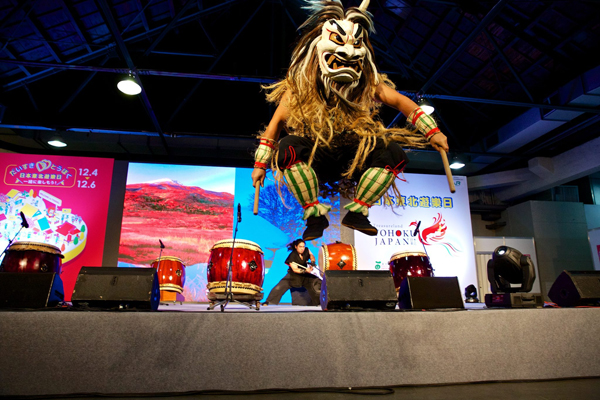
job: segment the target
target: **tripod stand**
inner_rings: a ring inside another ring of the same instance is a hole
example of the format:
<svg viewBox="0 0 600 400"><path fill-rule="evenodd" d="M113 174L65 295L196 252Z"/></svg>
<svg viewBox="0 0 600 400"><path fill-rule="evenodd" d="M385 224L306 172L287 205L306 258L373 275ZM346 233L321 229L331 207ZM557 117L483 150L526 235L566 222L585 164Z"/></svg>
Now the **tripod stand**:
<svg viewBox="0 0 600 400"><path fill-rule="evenodd" d="M233 280L232 277L232 270L233 256L235 248L235 243L238 229L238 225L241 221L241 207L238 202L238 213L234 231L233 239L230 257L228 264L228 268L227 277L225 285L225 289L222 300L218 301L213 304L209 305L208 310L212 310L219 305L221 312L224 312L225 307L230 303L235 303L244 305L249 308L259 310L260 307L258 302L254 305L250 303L241 301L234 299L234 294L232 291Z"/></svg>
<svg viewBox="0 0 600 400"><path fill-rule="evenodd" d="M10 239L6 247L0 256L0 259L6 253L15 239L20 233L23 228L29 228L29 225L22 211L21 210L20 215L22 220L21 227L11 240ZM3 267L0 263L0 272L3 271Z"/></svg>

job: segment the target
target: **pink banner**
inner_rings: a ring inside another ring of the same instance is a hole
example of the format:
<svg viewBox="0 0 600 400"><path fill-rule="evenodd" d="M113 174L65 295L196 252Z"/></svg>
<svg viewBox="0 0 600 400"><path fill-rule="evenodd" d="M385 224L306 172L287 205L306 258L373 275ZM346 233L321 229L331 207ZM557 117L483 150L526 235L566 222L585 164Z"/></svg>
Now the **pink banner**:
<svg viewBox="0 0 600 400"><path fill-rule="evenodd" d="M70 300L77 276L82 266L101 266L104 246L104 241L113 167L113 159L37 155L3 154L0 166L3 176L0 186L0 246L4 249L21 227L21 211L29 223L29 228L23 229L14 241L45 243L59 248L64 256L61 276L64 285L66 301Z"/></svg>

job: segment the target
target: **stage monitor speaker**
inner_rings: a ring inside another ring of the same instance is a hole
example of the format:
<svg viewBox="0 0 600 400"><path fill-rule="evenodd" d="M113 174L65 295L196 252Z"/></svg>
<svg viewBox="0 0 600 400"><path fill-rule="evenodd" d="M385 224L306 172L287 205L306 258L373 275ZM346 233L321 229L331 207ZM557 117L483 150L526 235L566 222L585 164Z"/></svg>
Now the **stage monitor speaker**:
<svg viewBox="0 0 600 400"><path fill-rule="evenodd" d="M383 310L391 310L395 309L397 301L393 279L390 271L371 271L341 270L337 271L327 270L325 272L323 281L321 287L321 294L320 301L322 310L364 310L368 309Z"/></svg>
<svg viewBox="0 0 600 400"><path fill-rule="evenodd" d="M56 307L58 303L64 301L64 293L62 280L58 274L49 272L45 273L41 272L25 273L2 272L0 275L0 308L31 308L35 309L49 307Z"/></svg>
<svg viewBox="0 0 600 400"><path fill-rule="evenodd" d="M73 306L84 308L111 309L124 309L157 310L160 300L160 293L157 272L155 268L130 268L108 267L82 267L77 278L72 297Z"/></svg>
<svg viewBox="0 0 600 400"><path fill-rule="evenodd" d="M414 277L408 276L402 282L400 286L398 300L400 309L431 309L454 308L464 309L464 304L462 300L460 288L457 277Z"/></svg>
<svg viewBox="0 0 600 400"><path fill-rule="evenodd" d="M563 271L556 279L549 291L548 296L553 302L562 307L589 306L600 306L600 271Z"/></svg>

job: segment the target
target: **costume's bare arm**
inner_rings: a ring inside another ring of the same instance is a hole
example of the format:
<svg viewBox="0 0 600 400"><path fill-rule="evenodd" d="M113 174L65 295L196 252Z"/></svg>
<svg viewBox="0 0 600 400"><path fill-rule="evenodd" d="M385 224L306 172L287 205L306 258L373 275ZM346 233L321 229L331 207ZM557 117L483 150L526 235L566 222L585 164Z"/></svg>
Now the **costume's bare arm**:
<svg viewBox="0 0 600 400"><path fill-rule="evenodd" d="M407 97L399 93L385 84L381 83L376 87L375 97L377 100L401 112L407 117L418 105ZM430 141L430 144L437 150L443 149L447 152L450 150L447 142L447 137L441 132L433 136Z"/></svg>
<svg viewBox="0 0 600 400"><path fill-rule="evenodd" d="M289 112L287 106L288 92L283 97L273 116L262 137L276 141L278 141L281 130L284 128ZM252 176L253 187L256 187L257 181L262 186L264 186L264 181L266 174L266 170L259 168L254 168L251 176Z"/></svg>

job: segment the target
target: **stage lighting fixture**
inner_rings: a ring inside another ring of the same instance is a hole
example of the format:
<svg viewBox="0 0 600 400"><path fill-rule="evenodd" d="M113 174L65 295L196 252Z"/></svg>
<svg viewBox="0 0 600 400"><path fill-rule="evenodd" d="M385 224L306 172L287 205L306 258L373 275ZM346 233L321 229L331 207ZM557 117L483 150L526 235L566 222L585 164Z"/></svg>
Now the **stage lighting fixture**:
<svg viewBox="0 0 600 400"><path fill-rule="evenodd" d="M426 113L424 114L431 115L435 110L435 109L433 105L425 99L419 96L417 96L417 103L421 109Z"/></svg>
<svg viewBox="0 0 600 400"><path fill-rule="evenodd" d="M131 72L127 77L118 82L117 86L120 91L126 94L131 95L136 95L141 93L141 87L136 81L133 74Z"/></svg>
<svg viewBox="0 0 600 400"><path fill-rule="evenodd" d="M488 262L487 267L488 277L491 287L492 294L485 294L485 302L488 307L540 307L544 304L540 293L529 294L536 277L535 270L531 258L515 249L507 246L499 246L494 251L492 257Z"/></svg>
<svg viewBox="0 0 600 400"><path fill-rule="evenodd" d="M477 291L476 287L472 284L468 285L465 289L465 302L468 303L479 303L479 300L477 296Z"/></svg>
<svg viewBox="0 0 600 400"><path fill-rule="evenodd" d="M50 145L54 147L58 147L60 148L68 146L61 136L57 135L56 135L46 142Z"/></svg>

